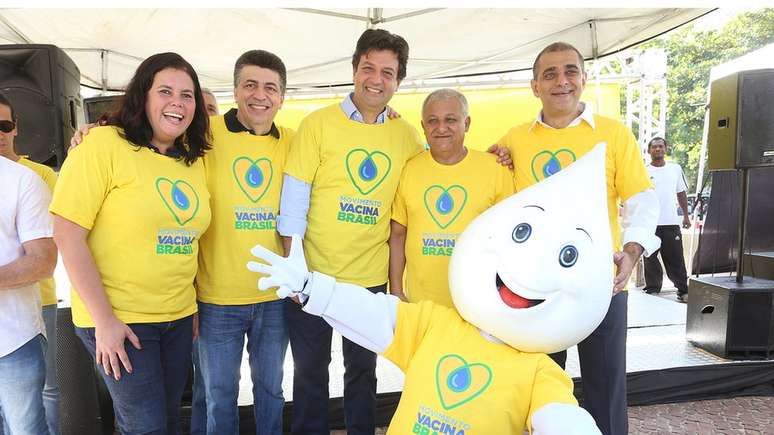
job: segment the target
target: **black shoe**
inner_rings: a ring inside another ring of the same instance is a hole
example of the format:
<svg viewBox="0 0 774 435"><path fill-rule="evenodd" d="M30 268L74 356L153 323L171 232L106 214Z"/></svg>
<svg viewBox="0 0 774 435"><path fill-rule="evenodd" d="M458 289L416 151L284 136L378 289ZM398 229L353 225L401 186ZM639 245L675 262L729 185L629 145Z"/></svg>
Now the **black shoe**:
<svg viewBox="0 0 774 435"><path fill-rule="evenodd" d="M651 288L645 288L643 289L646 294L657 294L661 292L661 289Z"/></svg>
<svg viewBox="0 0 774 435"><path fill-rule="evenodd" d="M678 293L676 297L677 297L678 302L685 303L689 302L688 301L688 294L686 293Z"/></svg>

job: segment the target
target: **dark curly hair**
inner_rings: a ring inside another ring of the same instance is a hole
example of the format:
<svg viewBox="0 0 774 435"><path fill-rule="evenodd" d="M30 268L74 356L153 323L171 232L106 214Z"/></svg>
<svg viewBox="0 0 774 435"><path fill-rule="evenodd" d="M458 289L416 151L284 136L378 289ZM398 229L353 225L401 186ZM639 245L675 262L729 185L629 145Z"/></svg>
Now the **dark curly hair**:
<svg viewBox="0 0 774 435"><path fill-rule="evenodd" d="M107 124L118 126L123 130L122 137L137 146L147 146L152 141L153 131L145 110L147 95L152 85L155 75L162 70L169 68L180 70L188 74L194 85L195 110L192 121L183 135L175 139L173 148L178 156L189 166L211 148L211 134L209 128L209 118L207 114L197 74L192 66L177 53L167 52L152 55L143 61L138 67L133 77L129 83L116 111L108 117Z"/></svg>

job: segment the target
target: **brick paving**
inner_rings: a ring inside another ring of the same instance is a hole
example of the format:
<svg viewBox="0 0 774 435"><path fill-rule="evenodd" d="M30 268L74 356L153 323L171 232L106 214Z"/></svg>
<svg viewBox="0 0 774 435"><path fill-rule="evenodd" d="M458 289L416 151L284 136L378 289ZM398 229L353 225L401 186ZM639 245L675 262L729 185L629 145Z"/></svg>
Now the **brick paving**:
<svg viewBox="0 0 774 435"><path fill-rule="evenodd" d="M670 434L693 435L774 435L774 397L739 397L731 399L711 400L644 406L629 406L629 435L665 435ZM346 435L346 431L332 431L330 435ZM377 430L376 435L383 435L387 432L383 427Z"/></svg>

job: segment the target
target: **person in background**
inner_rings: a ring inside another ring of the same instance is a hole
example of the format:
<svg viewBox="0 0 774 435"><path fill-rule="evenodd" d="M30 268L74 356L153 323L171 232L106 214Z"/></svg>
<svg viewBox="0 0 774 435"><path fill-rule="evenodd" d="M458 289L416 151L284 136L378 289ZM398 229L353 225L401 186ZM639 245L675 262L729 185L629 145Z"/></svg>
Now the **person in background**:
<svg viewBox="0 0 774 435"><path fill-rule="evenodd" d="M687 193L687 185L682 169L679 164L664 159L668 150L668 144L664 138L655 137L648 143L648 152L651 158L651 162L647 167L650 178L654 185L658 197L660 212L655 234L661 241L660 248L644 260L645 280L646 284L643 290L649 294L660 293L663 279L663 270L658 258L659 253L665 266L667 275L677 289L677 300L686 303L688 295L687 275L683 252L681 227L687 229L691 227L688 210ZM682 211L682 220L677 213L677 203Z"/></svg>
<svg viewBox="0 0 774 435"><path fill-rule="evenodd" d="M421 153L405 165L393 204L390 237L390 264L389 275L390 293L408 302L430 300L453 309L448 280L449 261L458 236L474 218L493 205L514 193L513 176L509 170L498 163L492 154L469 149L464 143L471 119L468 113L468 103L464 95L452 89L439 89L427 96L423 104L421 123L430 152ZM404 268L407 274L406 287L403 286Z"/></svg>
<svg viewBox="0 0 774 435"><path fill-rule="evenodd" d="M50 209L54 216L54 236L73 286L72 308L76 334L96 361L112 398L119 431L125 434L179 434L179 407L191 362L192 340L196 333L193 320L197 307L194 287L200 238L210 223L210 200L201 158L210 147L209 125L196 72L186 60L174 53L161 53L149 57L141 63L127 87L119 110L109 118L107 126L94 128L78 147L71 151L62 168Z"/></svg>
<svg viewBox="0 0 774 435"><path fill-rule="evenodd" d="M51 215L46 211L51 197L46 185L33 171L6 158L0 158L0 266L0 410L8 435L34 435L49 434L43 402L43 391L46 373L45 359L46 347L45 329L41 313L41 303L38 282L52 276L56 263L56 248L52 240ZM16 134L15 118L11 115L8 105L2 105L0 112L0 146L7 146Z"/></svg>
<svg viewBox="0 0 774 435"><path fill-rule="evenodd" d="M46 330L46 379L43 394L43 400L48 428L51 435L59 435L59 391L56 366L57 342L56 326L57 304L57 298L53 276L42 280L38 283L41 292L42 314ZM53 169L45 165L37 163L23 156L17 155L15 147L15 138L18 134L19 127L12 103L6 95L0 93L0 121L14 122L14 129L8 132L3 132L0 142L0 156L25 166L32 170L42 179L49 189L49 195L53 192L57 177ZM0 423L0 435L2 435L5 425Z"/></svg>

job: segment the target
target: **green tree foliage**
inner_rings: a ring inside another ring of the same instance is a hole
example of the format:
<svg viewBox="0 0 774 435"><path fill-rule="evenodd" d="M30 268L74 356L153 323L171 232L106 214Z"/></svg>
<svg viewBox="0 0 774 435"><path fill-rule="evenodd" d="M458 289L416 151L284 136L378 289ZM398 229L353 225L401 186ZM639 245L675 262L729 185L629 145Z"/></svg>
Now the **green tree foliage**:
<svg viewBox="0 0 774 435"><path fill-rule="evenodd" d="M666 135L671 145L670 155L683 167L690 185L695 184L702 137L709 76L712 67L743 55L758 48L774 42L774 9L767 8L741 14L728 21L722 28L715 30L697 31L692 23L662 37L644 44L639 48L663 48L667 51L668 61L667 79L668 93L668 103ZM696 186L689 186L689 191L693 191Z"/></svg>

